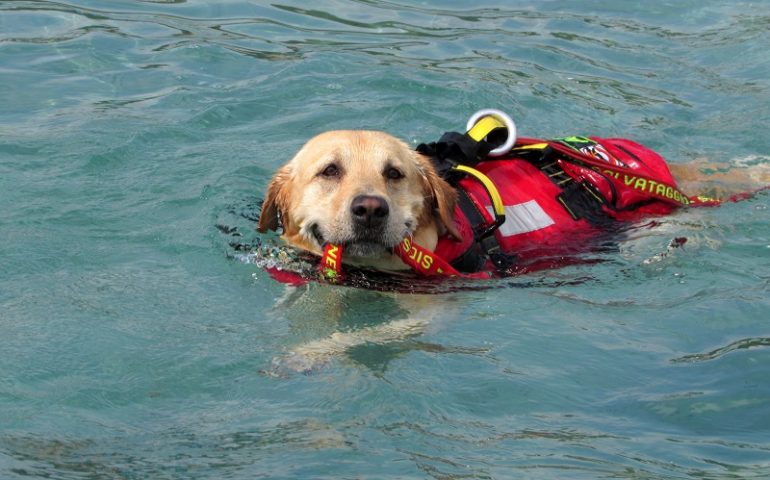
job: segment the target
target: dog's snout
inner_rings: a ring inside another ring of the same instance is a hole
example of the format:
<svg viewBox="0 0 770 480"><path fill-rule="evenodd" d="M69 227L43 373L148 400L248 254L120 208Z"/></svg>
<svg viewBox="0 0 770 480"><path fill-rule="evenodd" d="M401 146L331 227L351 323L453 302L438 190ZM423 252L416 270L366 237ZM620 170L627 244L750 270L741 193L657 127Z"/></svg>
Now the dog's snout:
<svg viewBox="0 0 770 480"><path fill-rule="evenodd" d="M359 195L352 200L351 207L351 212L354 220L359 223L366 225L376 225L382 223L387 217L389 213L389 207L387 201L383 198L378 196L364 195Z"/></svg>

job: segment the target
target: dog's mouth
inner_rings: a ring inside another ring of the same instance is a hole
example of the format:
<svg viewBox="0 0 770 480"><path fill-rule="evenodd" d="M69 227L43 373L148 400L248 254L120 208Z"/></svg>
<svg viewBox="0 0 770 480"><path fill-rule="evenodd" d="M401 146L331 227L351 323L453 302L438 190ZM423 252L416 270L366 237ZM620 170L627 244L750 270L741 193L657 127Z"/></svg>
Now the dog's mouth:
<svg viewBox="0 0 770 480"><path fill-rule="evenodd" d="M324 237L320 231L318 224L313 224L310 230L310 232L318 244L318 245L322 247L327 243Z"/></svg>
<svg viewBox="0 0 770 480"><path fill-rule="evenodd" d="M352 238L340 239L327 238L322 232L318 224L313 224L310 230L311 234L321 248L328 243L341 245L346 255L361 257L375 257L384 255L390 253L403 237L395 239L388 239L384 232L380 231L366 230L357 231Z"/></svg>

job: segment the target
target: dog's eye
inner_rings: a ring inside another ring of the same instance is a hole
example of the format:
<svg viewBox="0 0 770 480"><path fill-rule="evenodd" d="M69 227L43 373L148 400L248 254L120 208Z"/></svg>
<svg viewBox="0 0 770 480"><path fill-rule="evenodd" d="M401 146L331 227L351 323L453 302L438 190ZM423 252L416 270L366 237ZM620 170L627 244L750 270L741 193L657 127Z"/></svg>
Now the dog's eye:
<svg viewBox="0 0 770 480"><path fill-rule="evenodd" d="M337 177L340 175L340 171L339 167L335 164L328 164L320 173L320 175L326 177Z"/></svg>
<svg viewBox="0 0 770 480"><path fill-rule="evenodd" d="M398 169L394 167L390 167L385 170L385 177L391 180L397 180L403 178L404 178L404 174Z"/></svg>

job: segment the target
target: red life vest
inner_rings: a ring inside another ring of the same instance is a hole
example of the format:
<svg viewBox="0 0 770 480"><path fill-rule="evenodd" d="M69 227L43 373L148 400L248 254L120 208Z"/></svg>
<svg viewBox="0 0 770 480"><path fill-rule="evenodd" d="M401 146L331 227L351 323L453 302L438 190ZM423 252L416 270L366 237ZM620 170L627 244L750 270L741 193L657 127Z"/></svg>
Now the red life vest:
<svg viewBox="0 0 770 480"><path fill-rule="evenodd" d="M472 167L488 177L496 187L505 206L505 221L493 234L501 254L517 255L515 273L531 269L538 262L552 262L585 251L589 240L596 237L611 221L635 221L649 215L668 214L680 205L717 203L713 199L689 198L680 193L664 159L655 152L631 140L574 137L556 141L520 139L516 147L506 157L484 160ZM456 224L464 239L460 242L445 236L440 238L434 253L451 263L473 248L475 240L466 208L455 209ZM456 186L466 193L476 211L487 225L494 221L492 201L484 185L472 177L466 177L456 182ZM567 191L581 193L577 196L564 196ZM590 203L573 200L581 197ZM492 268L488 261L484 269Z"/></svg>

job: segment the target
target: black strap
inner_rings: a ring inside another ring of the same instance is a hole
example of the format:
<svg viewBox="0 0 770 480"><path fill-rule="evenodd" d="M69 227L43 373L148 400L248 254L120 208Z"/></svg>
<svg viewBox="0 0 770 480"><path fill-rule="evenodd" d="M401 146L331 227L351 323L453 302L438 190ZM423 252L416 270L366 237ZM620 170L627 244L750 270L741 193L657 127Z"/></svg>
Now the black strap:
<svg viewBox="0 0 770 480"><path fill-rule="evenodd" d="M575 220L585 219L589 224L598 227L605 227L617 222L603 210L603 206L607 205L607 201L594 185L587 181L579 182L565 172L561 165L559 153L549 146L541 150L516 151L517 154L527 152L521 157L528 160L541 170L562 192L555 198Z"/></svg>
<svg viewBox="0 0 770 480"><path fill-rule="evenodd" d="M487 157L489 153L495 146L504 142L508 131L504 128L493 130L486 139L478 142L465 133L447 132L436 142L424 143L417 146L416 151L431 158L437 173L448 182L452 180L453 175L450 171L453 166L460 165L473 166ZM502 140L499 139L502 134Z"/></svg>
<svg viewBox="0 0 770 480"><path fill-rule="evenodd" d="M458 188L458 206L470 224L474 233L474 240L466 251L450 262L453 267L462 272L476 272L482 270L486 261L486 257L476 236L476 232L486 224L485 218L463 188Z"/></svg>
<svg viewBox="0 0 770 480"><path fill-rule="evenodd" d="M460 272L476 272L483 269L487 259L491 260L497 270L503 271L514 265L516 261L516 255L503 253L494 234L483 235L489 223L464 189L458 187L458 205L470 224L474 233L474 240L467 250L453 260L450 264Z"/></svg>

